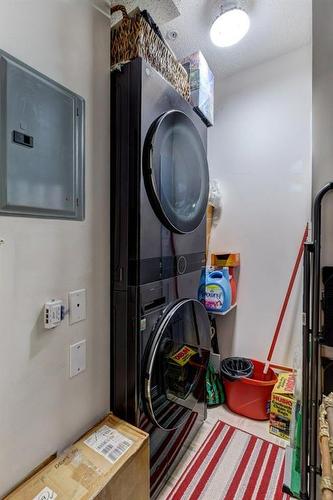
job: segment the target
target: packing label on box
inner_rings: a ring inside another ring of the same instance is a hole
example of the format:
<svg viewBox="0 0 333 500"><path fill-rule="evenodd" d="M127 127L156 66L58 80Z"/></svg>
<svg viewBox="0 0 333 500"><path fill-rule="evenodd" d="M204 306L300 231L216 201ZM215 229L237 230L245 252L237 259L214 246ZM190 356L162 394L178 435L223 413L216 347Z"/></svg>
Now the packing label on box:
<svg viewBox="0 0 333 500"><path fill-rule="evenodd" d="M134 443L131 439L112 428L106 425L104 425L88 437L84 442L87 446L91 448L95 451L100 454L112 463L116 462L130 447Z"/></svg>
<svg viewBox="0 0 333 500"><path fill-rule="evenodd" d="M48 487L46 487L38 493L33 499L34 500L55 500L57 496L57 494Z"/></svg>

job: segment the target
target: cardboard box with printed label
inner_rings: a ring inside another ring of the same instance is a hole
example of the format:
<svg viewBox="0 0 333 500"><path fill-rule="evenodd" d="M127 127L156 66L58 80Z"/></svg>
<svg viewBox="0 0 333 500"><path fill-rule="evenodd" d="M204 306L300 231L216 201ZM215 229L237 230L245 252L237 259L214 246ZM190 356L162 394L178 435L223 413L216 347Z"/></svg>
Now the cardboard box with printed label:
<svg viewBox="0 0 333 500"><path fill-rule="evenodd" d="M86 500L90 499L107 500L129 500L135 498L142 500L149 500L149 447L147 434L112 415L108 415L103 421L92 429L73 445L57 458L44 467L5 498L9 500Z"/></svg>
<svg viewBox="0 0 333 500"><path fill-rule="evenodd" d="M282 373L278 375L278 380L273 388L271 401L270 414L270 433L284 439L289 440L290 434L290 426L292 418L294 405L297 403L294 395L295 389L295 375L291 373Z"/></svg>
<svg viewBox="0 0 333 500"><path fill-rule="evenodd" d="M208 127L213 125L214 121L214 77L202 53L200 51L186 57L181 61L189 76L191 95L191 102L194 108L194 109Z"/></svg>

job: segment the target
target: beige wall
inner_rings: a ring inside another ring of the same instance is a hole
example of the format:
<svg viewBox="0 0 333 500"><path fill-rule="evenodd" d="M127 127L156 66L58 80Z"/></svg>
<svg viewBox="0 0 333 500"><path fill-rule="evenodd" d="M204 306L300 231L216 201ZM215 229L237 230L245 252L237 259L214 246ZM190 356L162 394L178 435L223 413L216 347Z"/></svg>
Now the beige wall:
<svg viewBox="0 0 333 500"><path fill-rule="evenodd" d="M78 222L0 217L0 238L6 242L0 249L0 496L46 457L69 444L107 411L109 404L109 86L108 53L109 37L108 20L85 0L1 0L0 17L0 48L9 53L83 96L86 101L86 221ZM79 288L87 288L87 320L69 327L67 317L58 328L52 331L43 330L41 320L42 307L45 301L52 298L67 300L67 292ZM69 345L82 339L87 339L87 370L73 379L69 379Z"/></svg>

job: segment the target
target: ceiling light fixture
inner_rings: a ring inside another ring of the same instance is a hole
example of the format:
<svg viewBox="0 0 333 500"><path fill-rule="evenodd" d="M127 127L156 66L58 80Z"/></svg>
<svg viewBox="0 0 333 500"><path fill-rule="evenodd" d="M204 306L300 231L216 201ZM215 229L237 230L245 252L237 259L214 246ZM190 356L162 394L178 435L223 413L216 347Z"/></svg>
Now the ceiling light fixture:
<svg viewBox="0 0 333 500"><path fill-rule="evenodd" d="M240 5L240 3L234 0L234 1L225 2L222 4L220 14L212 25L210 32L211 39L214 44L220 47L228 47L237 43L245 36L249 29L250 21L248 14Z"/></svg>

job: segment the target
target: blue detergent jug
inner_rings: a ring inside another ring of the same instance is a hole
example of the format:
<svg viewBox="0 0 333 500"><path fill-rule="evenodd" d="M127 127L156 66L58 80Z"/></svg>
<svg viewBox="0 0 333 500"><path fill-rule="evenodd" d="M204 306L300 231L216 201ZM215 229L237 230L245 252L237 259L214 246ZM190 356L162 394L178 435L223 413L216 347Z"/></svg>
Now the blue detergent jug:
<svg viewBox="0 0 333 500"><path fill-rule="evenodd" d="M202 272L201 277L199 291L199 299L205 306L208 311L215 312L226 312L231 306L231 292L230 279L228 267L225 267L220 270Z"/></svg>

